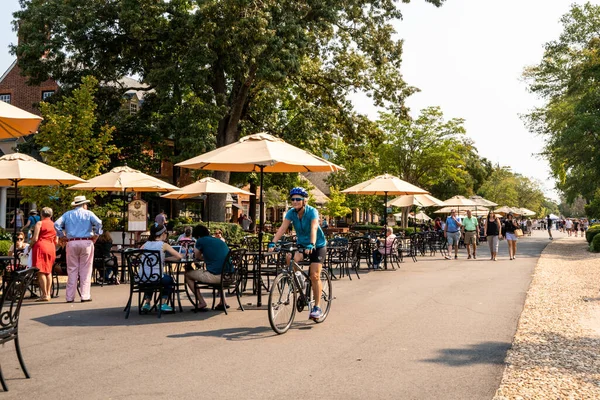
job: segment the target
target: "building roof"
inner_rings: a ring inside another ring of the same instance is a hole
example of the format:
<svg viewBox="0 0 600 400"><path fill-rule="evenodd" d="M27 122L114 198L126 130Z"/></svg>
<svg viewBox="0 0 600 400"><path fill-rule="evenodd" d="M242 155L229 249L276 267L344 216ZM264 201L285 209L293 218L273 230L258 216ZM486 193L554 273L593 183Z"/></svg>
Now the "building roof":
<svg viewBox="0 0 600 400"><path fill-rule="evenodd" d="M15 66L17 64L17 60L15 57L15 59L8 68L2 75L0 78L0 83L1 83Z"/></svg>
<svg viewBox="0 0 600 400"><path fill-rule="evenodd" d="M313 188L309 190L309 194L314 198L315 204L316 204L321 206L330 201L330 199L311 181L306 177L301 174L300 176L300 180L307 181L315 186Z"/></svg>

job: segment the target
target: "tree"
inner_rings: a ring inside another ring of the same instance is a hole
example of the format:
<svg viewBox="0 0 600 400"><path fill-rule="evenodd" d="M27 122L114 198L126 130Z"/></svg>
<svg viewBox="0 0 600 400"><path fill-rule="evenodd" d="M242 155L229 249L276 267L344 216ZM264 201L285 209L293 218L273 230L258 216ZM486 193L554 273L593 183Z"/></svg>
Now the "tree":
<svg viewBox="0 0 600 400"><path fill-rule="evenodd" d="M21 0L22 10L15 13L21 41L12 51L19 56L19 67L36 83L52 77L69 86L90 73L107 83L128 74L139 74L154 92L153 112L165 137L172 135L175 140L175 157L186 157L234 142L249 129L264 130L272 126L272 116L286 115L288 130L300 124L311 137L303 142L307 147L324 134L317 126L329 118L322 118L318 105L323 102L333 110L337 108L340 119L353 119L347 94L360 89L372 96L376 105L390 107L399 114L406 113L403 100L416 90L404 82L400 72L402 41L395 38L391 22L402 16L393 0L371 2L362 0L339 1L335 0L302 1L292 0L254 2L248 1L205 1L189 0L167 1L143 0L138 1L36 0ZM307 115L300 112L298 97L305 96ZM229 173L219 172L216 177L228 183ZM213 207L220 220L224 215L224 207ZM425 0L439 7L444 0Z"/></svg>
<svg viewBox="0 0 600 400"><path fill-rule="evenodd" d="M85 179L91 178L100 174L105 167L109 165L111 155L116 154L118 150L115 145L111 143L114 128L107 125L98 125L95 112L97 107L93 97L97 90L98 81L92 77L84 77L79 87L72 92L72 96L66 97L54 104L43 102L39 105L44 121L35 137L37 145L49 148L45 162L52 166ZM50 206L57 214L69 209L72 198L79 193L60 187L23 188L23 202L34 202L40 206Z"/></svg>
<svg viewBox="0 0 600 400"><path fill-rule="evenodd" d="M352 212L351 208L344 206L344 204L346 199L345 194L340 192L340 191L337 187L333 186L330 190L330 196L329 194L330 201L325 204L321 211L322 214L333 218L339 218L344 217Z"/></svg>
<svg viewBox="0 0 600 400"><path fill-rule="evenodd" d="M381 172L387 172L419 187L430 189L435 196L448 196L442 186L452 185L452 194L469 192L473 189L469 184L469 175L467 171L467 161L466 156L475 150L471 142L465 138L464 121L460 119L444 120L442 110L438 107L430 107L422 110L419 116L413 120L390 113L381 113L379 123L385 134L385 141L379 148Z"/></svg>
<svg viewBox="0 0 600 400"><path fill-rule="evenodd" d="M567 202L571 202L581 195L588 200L594 197L600 178L600 115L597 111L600 104L600 89L597 83L600 79L600 6L587 3L583 5L572 4L570 11L562 17L563 31L558 40L547 43L543 57L540 63L525 70L524 75L529 83L529 89L540 96L546 102L543 106L536 109L525 118L531 130L543 136L547 140L542 155L549 161L552 173L557 180L557 187L565 193Z"/></svg>

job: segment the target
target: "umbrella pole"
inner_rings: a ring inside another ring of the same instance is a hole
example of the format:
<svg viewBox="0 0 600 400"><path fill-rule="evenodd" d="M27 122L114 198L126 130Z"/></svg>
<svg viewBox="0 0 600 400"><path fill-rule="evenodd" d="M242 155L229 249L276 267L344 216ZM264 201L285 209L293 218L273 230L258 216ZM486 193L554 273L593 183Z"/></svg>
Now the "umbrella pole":
<svg viewBox="0 0 600 400"><path fill-rule="evenodd" d="M384 269L387 270L387 236L386 238L387 232L387 201L388 195L387 197L388 191L384 192Z"/></svg>
<svg viewBox="0 0 600 400"><path fill-rule="evenodd" d="M206 193L206 203L207 213L208 224L208 228L210 228L210 208L209 195L210 194Z"/></svg>
<svg viewBox="0 0 600 400"><path fill-rule="evenodd" d="M15 215L14 219L13 238L13 248L14 264L15 268L16 268L18 260L17 251L16 252L17 246L17 222L18 214L17 216L18 202L18 179L15 179L14 182L15 188L15 192L14 196L15 200Z"/></svg>
<svg viewBox="0 0 600 400"><path fill-rule="evenodd" d="M125 239L126 235L125 230L125 225L126 205L126 188L124 188L123 191L123 200L122 219L123 226L122 235L122 243L123 251L125 248Z"/></svg>
<svg viewBox="0 0 600 400"><path fill-rule="evenodd" d="M263 227L264 223L263 202L263 180L264 166L259 166L260 170L260 189L259 212L259 226L258 239L259 243L258 254L258 265L257 269L258 273L257 286L258 284L257 293L257 307L262 307L262 277L261 279L262 251Z"/></svg>

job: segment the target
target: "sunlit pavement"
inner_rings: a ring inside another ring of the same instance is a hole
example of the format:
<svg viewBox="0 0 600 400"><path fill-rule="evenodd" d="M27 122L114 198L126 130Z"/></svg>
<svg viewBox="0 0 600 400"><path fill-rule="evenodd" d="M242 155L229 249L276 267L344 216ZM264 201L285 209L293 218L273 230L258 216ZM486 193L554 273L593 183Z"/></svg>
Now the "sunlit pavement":
<svg viewBox="0 0 600 400"><path fill-rule="evenodd" d="M235 298L229 298L230 315L220 312L192 313L190 302L184 301L185 313L165 314L160 320L154 315L138 315L136 306L127 321L122 311L128 296L129 285L92 287L92 303L64 304L64 292L50 303L35 303L27 299L22 311L20 325L23 354L32 378L27 381L21 372L11 343L0 349L2 368L10 390L3 398L61 398L65 399L148 398L279 398L390 399L491 399L501 379L504 357L510 345L537 259L549 240L545 231L519 241L517 260L509 261L505 241L500 242L499 261L491 262L486 246L480 249L477 260L467 260L464 248L458 260L447 261L438 256L419 257L417 264L406 260L399 271L363 272L360 279L333 281L333 291L336 298L326 323L317 325L307 320L308 312L297 314L296 322L288 333L278 336L270 328L265 310L237 311ZM254 302L256 297L245 295L242 302ZM553 232L556 238L565 235Z"/></svg>

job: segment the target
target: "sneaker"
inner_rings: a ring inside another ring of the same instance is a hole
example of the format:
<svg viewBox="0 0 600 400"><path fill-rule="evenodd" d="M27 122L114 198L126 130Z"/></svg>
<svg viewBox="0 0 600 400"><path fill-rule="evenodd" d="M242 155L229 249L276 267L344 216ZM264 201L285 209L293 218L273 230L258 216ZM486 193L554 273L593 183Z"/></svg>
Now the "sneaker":
<svg viewBox="0 0 600 400"><path fill-rule="evenodd" d="M473 257L469 254L467 259L471 259Z"/></svg>
<svg viewBox="0 0 600 400"><path fill-rule="evenodd" d="M309 318L312 319L318 319L322 317L322 311L320 307L314 306L312 310L309 315Z"/></svg>
<svg viewBox="0 0 600 400"><path fill-rule="evenodd" d="M149 312L151 308L150 304L149 303L145 303L142 307L142 311L145 312Z"/></svg>
<svg viewBox="0 0 600 400"><path fill-rule="evenodd" d="M161 306L161 311L164 312L171 312L173 311L172 307L165 303L164 302Z"/></svg>
<svg viewBox="0 0 600 400"><path fill-rule="evenodd" d="M476 259L476 255L474 253L473 255L473 259Z"/></svg>

